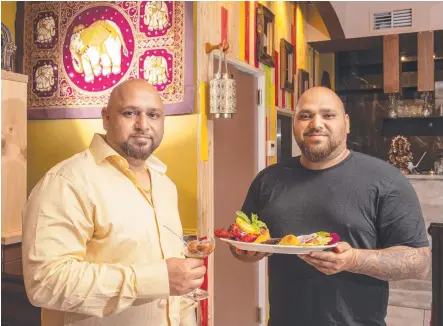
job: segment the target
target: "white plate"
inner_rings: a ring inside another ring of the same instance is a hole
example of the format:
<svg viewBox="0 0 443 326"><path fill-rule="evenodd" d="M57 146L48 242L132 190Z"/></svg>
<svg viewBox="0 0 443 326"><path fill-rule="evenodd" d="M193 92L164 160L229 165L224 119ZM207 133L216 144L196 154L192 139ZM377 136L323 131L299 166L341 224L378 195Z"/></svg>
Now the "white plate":
<svg viewBox="0 0 443 326"><path fill-rule="evenodd" d="M336 243L331 245L317 246L304 247L296 246L288 246L278 245L264 244L243 242L222 238L219 239L230 244L239 249L243 250L260 252L276 254L308 254L312 252L322 251L333 248L338 244Z"/></svg>

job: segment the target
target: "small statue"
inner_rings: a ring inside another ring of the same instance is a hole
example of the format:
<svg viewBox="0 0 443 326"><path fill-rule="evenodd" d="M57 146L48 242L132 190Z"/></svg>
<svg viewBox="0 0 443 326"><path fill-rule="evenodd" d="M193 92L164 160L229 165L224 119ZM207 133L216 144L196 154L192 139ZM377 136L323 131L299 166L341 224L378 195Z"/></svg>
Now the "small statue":
<svg viewBox="0 0 443 326"><path fill-rule="evenodd" d="M15 71L15 62L16 50L17 48L12 39L11 34L8 28L1 22L1 69L8 71Z"/></svg>
<svg viewBox="0 0 443 326"><path fill-rule="evenodd" d="M391 143L391 147L389 151L389 162L396 167L400 169L403 174L408 175L409 171L408 167L412 162L413 156L411 150L411 146L409 142L405 136L400 136L400 135L393 138Z"/></svg>

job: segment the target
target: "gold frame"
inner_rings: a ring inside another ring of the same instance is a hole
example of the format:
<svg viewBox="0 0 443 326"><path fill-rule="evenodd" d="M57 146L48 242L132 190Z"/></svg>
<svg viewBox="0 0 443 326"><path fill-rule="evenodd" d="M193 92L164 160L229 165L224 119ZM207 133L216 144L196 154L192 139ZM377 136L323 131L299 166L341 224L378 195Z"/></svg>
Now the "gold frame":
<svg viewBox="0 0 443 326"><path fill-rule="evenodd" d="M306 71L302 69L299 69L298 72L298 99L300 98L303 93L311 87L310 74Z"/></svg>
<svg viewBox="0 0 443 326"><path fill-rule="evenodd" d="M280 41L280 87L281 89L294 94L294 58L295 60L294 51L294 46L283 38L281 38Z"/></svg>
<svg viewBox="0 0 443 326"><path fill-rule="evenodd" d="M273 13L266 7L261 4L258 4L256 14L257 24L257 28L256 32L257 36L257 55L258 61L268 66L273 67L275 63L273 58L274 54L275 17Z"/></svg>

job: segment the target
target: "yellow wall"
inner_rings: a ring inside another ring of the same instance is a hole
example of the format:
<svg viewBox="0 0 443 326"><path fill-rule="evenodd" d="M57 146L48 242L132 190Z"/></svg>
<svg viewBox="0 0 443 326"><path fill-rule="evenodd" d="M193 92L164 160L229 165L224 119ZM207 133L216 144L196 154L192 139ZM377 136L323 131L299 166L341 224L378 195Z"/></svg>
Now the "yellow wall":
<svg viewBox="0 0 443 326"><path fill-rule="evenodd" d="M297 67L299 69L303 69L310 73L309 58L309 46L306 41L306 30L305 26L306 26L305 8L303 3L298 3L296 10L296 45Z"/></svg>
<svg viewBox="0 0 443 326"><path fill-rule="evenodd" d="M326 26L321 16L316 7L311 5L312 6L306 6L306 20L307 24L311 26L312 28L316 30L316 34L318 38L325 39L330 39L330 36ZM310 39L309 39L310 42L314 40Z"/></svg>
<svg viewBox="0 0 443 326"><path fill-rule="evenodd" d="M10 30L13 42L15 43L15 28L16 6L16 1L1 1L1 22L6 25L6 27Z"/></svg>
<svg viewBox="0 0 443 326"><path fill-rule="evenodd" d="M178 116L170 116L166 117L164 138L160 146L155 153L162 161L168 165L168 175L177 185L179 196L179 207L185 231L194 232L197 227L197 114ZM28 193L48 170L57 163L87 148L95 132L103 132L101 119L81 119L77 120L60 120L28 121Z"/></svg>

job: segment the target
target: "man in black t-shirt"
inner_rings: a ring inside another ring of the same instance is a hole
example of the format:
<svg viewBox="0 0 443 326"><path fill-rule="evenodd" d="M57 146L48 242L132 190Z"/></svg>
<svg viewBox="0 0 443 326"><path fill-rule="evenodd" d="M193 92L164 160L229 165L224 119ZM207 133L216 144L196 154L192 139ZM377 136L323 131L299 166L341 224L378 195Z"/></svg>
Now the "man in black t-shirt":
<svg viewBox="0 0 443 326"><path fill-rule="evenodd" d="M385 162L360 153L349 151L346 147L346 139L349 132L349 117L344 111L343 104L336 94L327 88L315 87L305 92L298 103L294 119L294 135L302 153L288 162L275 164L261 171L251 185L242 209L247 214L255 213L268 225L272 237L282 237L288 234L307 234L319 231L335 232L341 236L341 241L332 252L314 252L308 255L285 255L275 254L269 257L269 292L270 314L269 326L384 326L389 294L388 281L426 277L430 263L430 250L419 202L414 190L406 178L394 167ZM262 253L246 252L230 247L233 254L239 260L253 262L265 257Z"/></svg>

